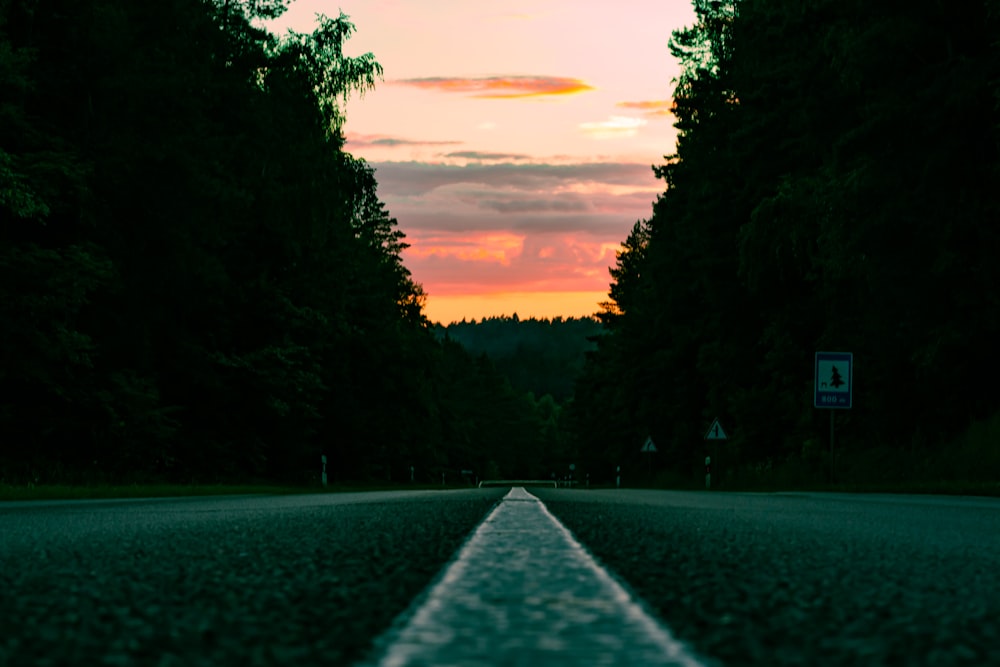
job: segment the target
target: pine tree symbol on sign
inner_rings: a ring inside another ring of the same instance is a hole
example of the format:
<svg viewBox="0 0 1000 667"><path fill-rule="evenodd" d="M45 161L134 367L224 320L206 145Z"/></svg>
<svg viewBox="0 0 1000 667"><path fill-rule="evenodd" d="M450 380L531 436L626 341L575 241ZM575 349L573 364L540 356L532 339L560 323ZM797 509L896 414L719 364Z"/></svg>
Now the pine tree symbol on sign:
<svg viewBox="0 0 1000 667"><path fill-rule="evenodd" d="M851 409L853 400L853 354L842 352L821 352L816 352L815 360L814 393L813 401L814 407L821 408Z"/></svg>

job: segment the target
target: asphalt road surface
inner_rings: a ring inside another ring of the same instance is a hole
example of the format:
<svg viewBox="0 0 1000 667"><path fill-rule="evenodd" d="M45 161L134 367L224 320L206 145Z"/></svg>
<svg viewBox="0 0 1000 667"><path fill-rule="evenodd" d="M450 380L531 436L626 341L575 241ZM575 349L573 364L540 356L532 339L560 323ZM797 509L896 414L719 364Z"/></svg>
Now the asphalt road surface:
<svg viewBox="0 0 1000 667"><path fill-rule="evenodd" d="M731 667L746 665L1000 665L1000 499L830 494L738 494L623 491L578 491L531 489L570 530L653 607L679 639L689 641L698 652Z"/></svg>
<svg viewBox="0 0 1000 667"><path fill-rule="evenodd" d="M775 495L530 489L544 504L517 495L497 505L507 488L466 491L128 501L0 503L0 667L43 665L200 665L487 664L510 665L556 664L535 651L516 651L527 643L569 658L561 664L638 664L651 643L673 652L676 638L687 648L662 664L752 665L1000 665L1000 500L964 498L786 494ZM400 659L390 649L403 640L438 644L432 657ZM448 638L461 640L467 654L448 653ZM625 618L634 629L609 629L615 617ZM458 613L440 611L453 600L466 600ZM494 620L485 622L474 614L483 602ZM588 558L587 550L612 571L610 576Z"/></svg>
<svg viewBox="0 0 1000 667"><path fill-rule="evenodd" d="M342 494L272 497L23 503L0 503L0 667L27 667L47 665L193 667L346 665L359 660L379 633L423 590L507 489L478 491Z"/></svg>

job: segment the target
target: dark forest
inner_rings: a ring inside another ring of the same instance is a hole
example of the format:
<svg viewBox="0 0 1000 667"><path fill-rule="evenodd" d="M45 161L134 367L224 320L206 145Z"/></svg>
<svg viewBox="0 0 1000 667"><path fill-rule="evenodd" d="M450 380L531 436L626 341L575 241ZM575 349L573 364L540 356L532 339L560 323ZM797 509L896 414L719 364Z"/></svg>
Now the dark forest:
<svg viewBox="0 0 1000 667"><path fill-rule="evenodd" d="M654 460L666 479L692 477L710 452L722 481L767 479L787 485L836 479L866 483L952 479L998 480L1000 464L1000 360L992 350L1000 338L998 116L1000 96L1000 4L991 0L949 4L933 1L877 3L833 0L695 1L699 23L672 35L671 52L685 67L674 91L678 146L655 171L666 185L649 219L637 221L613 268L610 298L600 316L609 332L577 388L573 420L575 441L590 462L635 458L648 433L661 450ZM823 350L853 352L856 377L854 408L837 412L837 448L829 455L829 411L813 408L813 354ZM726 424L731 440L708 452L702 437L714 417Z"/></svg>
<svg viewBox="0 0 1000 667"><path fill-rule="evenodd" d="M355 29L347 16L323 17L312 34L271 35L258 22L283 12L288 0L0 0L0 484L260 481L316 485L322 455L334 481L405 481L436 482L472 469L480 477L546 477L571 463L598 482L610 482L617 464L643 483L683 486L696 483L709 448L722 486L1000 479L1000 171L1000 2L785 0L694 1L699 21L670 38L670 53L685 69L672 87L679 141L654 169L665 189L622 244L598 320L533 321L431 324L422 312L425 295L401 260L407 241L379 196L375 170L343 149L344 103L379 84L377 54L345 57L342 47ZM855 407L837 413L837 449L829 451L829 412L812 407L813 359L817 350L849 350L855 358ZM706 448L703 432L718 417L730 439ZM638 452L648 436L658 444L654 458Z"/></svg>

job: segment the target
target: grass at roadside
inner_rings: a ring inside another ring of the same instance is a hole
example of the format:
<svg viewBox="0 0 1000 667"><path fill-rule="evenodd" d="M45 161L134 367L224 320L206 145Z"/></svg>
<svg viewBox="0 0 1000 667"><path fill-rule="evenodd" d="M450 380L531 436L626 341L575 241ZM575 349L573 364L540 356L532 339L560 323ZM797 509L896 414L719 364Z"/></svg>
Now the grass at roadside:
<svg viewBox="0 0 1000 667"><path fill-rule="evenodd" d="M822 482L809 483L805 482L791 483L773 482L766 479L738 482L720 482L714 478L712 489L706 490L702 481L695 482L687 481L683 483L657 481L646 484L640 483L622 486L625 488L643 488L664 490L749 493L810 493L815 492L920 495L988 496L1000 497L1000 482L964 481L914 481L841 483L833 484ZM603 484L590 487L596 489L613 489L615 485Z"/></svg>
<svg viewBox="0 0 1000 667"><path fill-rule="evenodd" d="M446 487L422 485L337 485L324 488L311 486L237 485L192 485L148 484L120 485L18 485L0 484L0 501L31 500L66 500L148 498L261 494L274 495L376 491L385 490L412 490L441 489Z"/></svg>
<svg viewBox="0 0 1000 667"><path fill-rule="evenodd" d="M836 456L835 482L829 483L830 459L825 447L815 441L807 441L799 452L791 452L782 460L767 461L766 465L746 466L733 470L720 466L722 474L713 478L713 484L726 490L770 492L787 491L827 491L832 492L1000 496L1000 412L987 419L971 423L965 431L949 441L932 441L917 439L905 446L863 442L858 438L845 437Z"/></svg>
<svg viewBox="0 0 1000 667"><path fill-rule="evenodd" d="M720 490L729 491L766 493L791 492L872 493L915 495L924 494L939 495L986 496L1000 497L1000 482L956 481L918 481L910 482L900 481L879 483L872 482L831 484L825 483L784 485L767 483L726 485Z"/></svg>
<svg viewBox="0 0 1000 667"><path fill-rule="evenodd" d="M177 485L155 484L112 485L16 485L0 484L0 500L64 500L163 497L226 495L299 493L306 490L283 487L256 485Z"/></svg>
<svg viewBox="0 0 1000 667"><path fill-rule="evenodd" d="M879 484L846 484L830 486L822 490L835 492L862 493L926 494L943 495L1000 496L1000 482L954 481L942 481L940 482L903 482Z"/></svg>

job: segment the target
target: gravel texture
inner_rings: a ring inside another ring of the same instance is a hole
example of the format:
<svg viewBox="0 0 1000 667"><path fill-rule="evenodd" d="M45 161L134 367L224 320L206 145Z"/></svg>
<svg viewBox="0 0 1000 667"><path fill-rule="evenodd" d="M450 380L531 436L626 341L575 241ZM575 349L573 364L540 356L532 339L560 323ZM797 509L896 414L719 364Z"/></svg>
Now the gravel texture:
<svg viewBox="0 0 1000 667"><path fill-rule="evenodd" d="M302 665L352 664L428 584L507 489L473 491L163 500L26 503L0 503L0 667L60 665L102 666L153 665L160 667Z"/></svg>
<svg viewBox="0 0 1000 667"><path fill-rule="evenodd" d="M689 641L700 653L728 665L1000 665L1000 502L994 499L816 494L774 495L624 491L579 491L531 489L569 529L653 608L680 639Z"/></svg>

